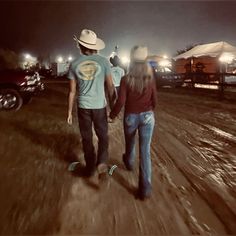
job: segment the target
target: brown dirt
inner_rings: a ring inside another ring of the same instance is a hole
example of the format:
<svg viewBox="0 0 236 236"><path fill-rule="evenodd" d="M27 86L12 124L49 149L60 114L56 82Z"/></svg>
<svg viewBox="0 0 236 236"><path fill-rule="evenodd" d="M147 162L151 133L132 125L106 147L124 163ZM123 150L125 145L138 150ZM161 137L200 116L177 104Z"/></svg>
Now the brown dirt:
<svg viewBox="0 0 236 236"><path fill-rule="evenodd" d="M151 151L152 157L152 175L153 193L151 198L144 202L136 199L135 194L138 182L138 154L135 171L131 172L126 171L121 160L124 149L124 141L122 123L121 119L117 119L115 123L109 124L110 145L109 150L110 158L109 163L118 165L107 186L100 186L97 175L89 179L78 176L67 170L69 163L76 160L84 163L76 119L71 127L66 124L67 84L52 84L46 85L46 91L18 112L0 112L0 142L0 234L75 234L128 235L147 234L151 235L190 234L236 234L236 135L236 117L235 94L228 94L224 100L219 101L215 92L207 90L161 89L158 93L158 105L155 111L156 122Z"/></svg>

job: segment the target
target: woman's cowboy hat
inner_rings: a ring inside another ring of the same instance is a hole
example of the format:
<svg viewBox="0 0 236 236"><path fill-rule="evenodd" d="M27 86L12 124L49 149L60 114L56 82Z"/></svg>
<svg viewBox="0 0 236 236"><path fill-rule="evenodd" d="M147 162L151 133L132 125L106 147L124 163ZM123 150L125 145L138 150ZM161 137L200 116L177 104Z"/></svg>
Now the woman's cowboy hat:
<svg viewBox="0 0 236 236"><path fill-rule="evenodd" d="M131 52L130 56L132 61L142 62L145 61L148 55L148 48L145 46L139 46L138 45L134 46L131 50Z"/></svg>
<svg viewBox="0 0 236 236"><path fill-rule="evenodd" d="M79 39L78 39L76 35L74 35L73 39L78 43L85 47L89 49L100 50L106 47L104 41L97 37L96 33L92 31L87 29L83 29L81 32Z"/></svg>

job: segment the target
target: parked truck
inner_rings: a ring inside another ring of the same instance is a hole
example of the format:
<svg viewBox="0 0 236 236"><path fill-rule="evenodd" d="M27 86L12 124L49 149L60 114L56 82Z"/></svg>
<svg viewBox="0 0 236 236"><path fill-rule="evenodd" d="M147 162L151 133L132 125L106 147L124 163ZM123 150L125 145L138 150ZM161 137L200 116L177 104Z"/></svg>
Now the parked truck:
<svg viewBox="0 0 236 236"><path fill-rule="evenodd" d="M44 90L44 84L41 82L39 74L36 72L29 71L23 70L4 70L0 71L0 110L19 110L22 106L24 104L28 103L34 95L43 90Z"/></svg>

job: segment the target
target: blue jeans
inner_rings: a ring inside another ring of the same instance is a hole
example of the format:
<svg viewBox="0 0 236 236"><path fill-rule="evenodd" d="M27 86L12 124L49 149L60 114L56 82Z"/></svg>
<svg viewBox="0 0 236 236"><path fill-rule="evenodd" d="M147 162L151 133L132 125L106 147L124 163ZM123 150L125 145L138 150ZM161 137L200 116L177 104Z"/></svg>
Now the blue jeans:
<svg viewBox="0 0 236 236"><path fill-rule="evenodd" d="M78 108L78 117L80 132L82 139L83 148L86 165L87 170L93 172L98 164L106 163L108 159L108 126L106 108L98 109L86 109ZM98 147L97 156L95 153L95 149L93 143L93 134L92 130L93 126L96 134L98 138Z"/></svg>
<svg viewBox="0 0 236 236"><path fill-rule="evenodd" d="M139 166L139 191L141 191L143 195L149 195L151 192L151 162L150 149L151 141L155 123L155 120L153 111L149 111L136 114L125 114L124 119L124 123L125 145L126 143L125 150L124 160L127 162L129 166L134 166L135 158L135 137L137 130L139 137L139 159L140 157Z"/></svg>

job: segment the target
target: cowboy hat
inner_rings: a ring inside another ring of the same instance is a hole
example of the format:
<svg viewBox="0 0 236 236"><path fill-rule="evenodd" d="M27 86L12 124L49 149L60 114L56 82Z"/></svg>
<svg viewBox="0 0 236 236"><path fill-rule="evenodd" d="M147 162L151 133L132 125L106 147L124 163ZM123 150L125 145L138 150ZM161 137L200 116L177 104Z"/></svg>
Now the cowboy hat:
<svg viewBox="0 0 236 236"><path fill-rule="evenodd" d="M104 41L97 37L96 33L92 31L87 29L83 29L78 39L76 35L75 34L73 38L76 42L89 49L100 50L106 47Z"/></svg>
<svg viewBox="0 0 236 236"><path fill-rule="evenodd" d="M120 63L120 59L116 54L114 57L110 57L110 63L114 66L118 66Z"/></svg>
<svg viewBox="0 0 236 236"><path fill-rule="evenodd" d="M143 46L134 46L131 50L131 55L130 53L131 60L139 62L145 61L148 55L148 51L147 47Z"/></svg>

